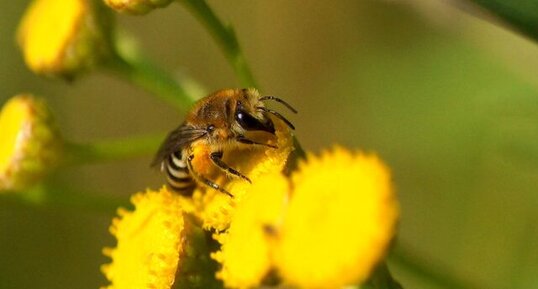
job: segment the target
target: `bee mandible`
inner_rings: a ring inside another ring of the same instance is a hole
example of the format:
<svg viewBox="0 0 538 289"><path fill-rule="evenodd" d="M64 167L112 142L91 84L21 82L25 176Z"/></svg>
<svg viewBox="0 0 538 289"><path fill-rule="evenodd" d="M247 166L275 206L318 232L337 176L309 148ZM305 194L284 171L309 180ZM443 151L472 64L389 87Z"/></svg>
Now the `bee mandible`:
<svg viewBox="0 0 538 289"><path fill-rule="evenodd" d="M264 101L275 101L281 103L293 112L298 113L295 109L280 98L273 96L261 96L256 89L225 89L217 91L204 98L200 99L187 114L184 122L176 130L171 131L161 146L151 166L160 166L161 171L165 172L168 186L174 191L187 196L191 195L197 183L204 185L233 197L233 195L218 184L194 169L192 162L197 156L195 152L197 147L201 146L208 149L209 153L207 157L214 166L224 172L251 183L249 178L223 161L222 159L225 152L232 147L242 145L264 146L276 149L274 145L262 142L258 142L245 136L248 131L259 131L275 135L275 126L270 116L271 115L284 122L290 129L294 129L294 125L278 112L264 106Z"/></svg>

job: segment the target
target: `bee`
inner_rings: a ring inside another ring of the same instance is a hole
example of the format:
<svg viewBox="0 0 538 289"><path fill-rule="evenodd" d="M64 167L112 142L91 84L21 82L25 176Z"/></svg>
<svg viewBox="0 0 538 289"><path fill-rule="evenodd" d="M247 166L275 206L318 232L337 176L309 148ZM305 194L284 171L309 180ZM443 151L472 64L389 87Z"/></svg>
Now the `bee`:
<svg viewBox="0 0 538 289"><path fill-rule="evenodd" d="M264 101L275 101L281 103L294 113L298 113L295 109L280 98L273 96L261 96L257 89L225 89L217 91L204 98L200 99L188 113L183 123L169 134L161 146L151 166L160 166L160 170L165 173L168 186L174 191L189 197L198 183L233 197L233 195L218 184L193 168L193 160L198 157L205 158L219 170L232 176L251 182L249 178L223 161L224 154L232 148L240 145L263 146L273 148L278 148L271 144L257 141L246 136L246 132L257 131L275 135L275 127L271 115L282 121L291 129L295 129L292 123L276 111L265 107ZM201 147L207 154L196 154Z"/></svg>

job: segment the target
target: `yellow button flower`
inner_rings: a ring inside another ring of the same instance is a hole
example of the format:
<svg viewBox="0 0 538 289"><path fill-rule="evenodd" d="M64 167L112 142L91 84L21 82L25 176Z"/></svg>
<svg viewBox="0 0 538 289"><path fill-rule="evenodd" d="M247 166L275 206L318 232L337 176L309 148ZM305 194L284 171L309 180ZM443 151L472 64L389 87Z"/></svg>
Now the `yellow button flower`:
<svg viewBox="0 0 538 289"><path fill-rule="evenodd" d="M27 9L20 24L17 35L18 41L23 53L26 64L32 71L38 74L72 77L76 73L92 66L99 62L110 50L109 28L110 20L99 3L92 0L34 0Z"/></svg>
<svg viewBox="0 0 538 289"><path fill-rule="evenodd" d="M248 193L253 185L257 183L260 177L270 174L283 172L290 154L294 150L293 141L293 137L288 127L280 120L274 119L276 134L276 140L268 139L267 143L277 146L279 148L260 147L239 149L236 151L232 151L225 155L224 161L233 165L234 168L246 175L251 179L253 184L251 184L242 179L229 176L223 176L222 172L218 171L218 176L217 183L224 184L224 188L233 194L233 199L221 192L204 187L200 187L193 193L193 203L196 208L198 216L202 219L204 228L211 228L221 232L229 226L235 206L241 202L242 197ZM206 175L209 175L199 167L204 167L204 164L198 164L197 161L206 158L193 159L193 165L197 172L202 172Z"/></svg>
<svg viewBox="0 0 538 289"><path fill-rule="evenodd" d="M144 14L149 12L153 10L153 9L165 7L173 1L171 0L104 0L107 5L119 12L123 12L133 14Z"/></svg>
<svg viewBox="0 0 538 289"><path fill-rule="evenodd" d="M346 285L363 283L386 253L390 242L394 235L399 209L391 184L390 176L387 168L376 156L359 153L352 153L340 148L330 152L326 152L319 157L309 155L306 162L301 163L297 172L292 175L292 195L279 237L276 262L278 270L285 281L301 288L341 288Z"/></svg>
<svg viewBox="0 0 538 289"><path fill-rule="evenodd" d="M282 221L284 211L287 201L288 183L285 177L278 173L259 178L252 186L249 192L237 206L229 229L224 233L219 234L215 237L222 245L221 249L212 256L222 264L222 269L218 272L217 277L223 280L226 287L233 288L252 288L258 286L273 266L273 239L271 235L272 230L278 227Z"/></svg>
<svg viewBox="0 0 538 289"><path fill-rule="evenodd" d="M59 160L62 142L58 132L55 127L49 110L43 101L30 95L19 95L12 98L5 104L0 112L0 191L7 190L24 190L37 182L56 165Z"/></svg>
<svg viewBox="0 0 538 289"><path fill-rule="evenodd" d="M134 211L130 212L122 209L118 210L120 216L114 219L110 231L117 239L117 247L113 249L108 248L104 250L104 254L112 258L112 263L103 265L102 270L111 284L105 288L114 289L149 289L157 288L161 289L172 288L183 248L184 236L184 220L180 197L163 188L159 191L149 191L134 195L131 200L135 207Z"/></svg>
<svg viewBox="0 0 538 289"><path fill-rule="evenodd" d="M132 212L120 211L121 217L114 220L111 231L118 239L118 248L105 251L113 259L112 263L104 266L103 271L112 284L108 288L192 288L211 288L221 286L214 277L221 279L227 288L253 288L263 285L265 281L280 281L279 285L290 285L294 288L340 288L350 285L361 285L368 279L387 253L390 242L393 238L399 213L398 204L392 189L389 171L376 156L350 152L339 148L320 156L308 155L308 160L300 163L297 170L289 177L277 171L257 175L254 182L243 189L240 201L235 201L227 215L229 224L221 231L215 231L213 227L207 227L219 244L212 244L199 226L199 222L189 214L198 214L192 200L169 192L165 187L159 192L149 192L132 197L136 209ZM210 250L218 250L210 256L220 264L220 270L207 258Z"/></svg>

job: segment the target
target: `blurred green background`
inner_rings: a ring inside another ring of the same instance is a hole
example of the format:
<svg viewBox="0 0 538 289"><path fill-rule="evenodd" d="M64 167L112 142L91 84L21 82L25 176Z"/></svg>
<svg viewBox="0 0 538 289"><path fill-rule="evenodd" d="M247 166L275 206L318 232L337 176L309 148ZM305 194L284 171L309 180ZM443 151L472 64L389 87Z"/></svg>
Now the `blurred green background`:
<svg viewBox="0 0 538 289"><path fill-rule="evenodd" d="M458 277L469 288L538 288L538 46L499 24L483 11L466 2L421 0L397 1L214 1L210 3L220 17L232 23L263 93L280 96L294 105L301 113L289 117L297 127L296 133L304 148L318 152L335 144L376 152L391 166L401 202L402 216L396 248L404 248L428 268ZM182 121L182 116L150 94L100 70L71 83L37 77L26 69L13 39L17 23L29 1L0 1L0 103L17 93L29 92L46 97L66 138L82 142L107 138L162 132L172 129ZM0 288L97 288L106 283L99 270L99 265L109 261L101 255L101 247L115 244L107 229L114 213L59 207L37 207L9 202L0 202ZM136 37L149 56L168 70L177 74L188 75L202 84L207 93L220 88L238 86L237 80L217 47L196 20L179 5L175 4L142 17L119 15L117 24ZM162 176L149 168L152 155L134 160L80 167L59 173L58 177L77 190L125 197L149 187L156 188L162 184ZM415 273L396 259L389 264L396 278L407 288L442 288Z"/></svg>

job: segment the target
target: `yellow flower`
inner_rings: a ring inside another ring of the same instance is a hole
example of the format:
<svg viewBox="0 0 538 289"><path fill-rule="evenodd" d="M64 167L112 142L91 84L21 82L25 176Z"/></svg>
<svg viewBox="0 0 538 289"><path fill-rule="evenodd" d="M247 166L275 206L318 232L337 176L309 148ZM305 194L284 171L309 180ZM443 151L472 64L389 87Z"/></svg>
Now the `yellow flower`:
<svg viewBox="0 0 538 289"><path fill-rule="evenodd" d="M107 288L112 289L133 289L156 288L163 289L170 288L173 284L183 248L184 236L184 220L180 197L163 188L159 191L149 191L134 195L131 200L135 207L135 211L129 212L123 209L118 210L119 217L115 218L110 228L111 233L117 238L117 247L113 249L108 248L104 249L104 254L112 258L112 263L103 265L102 270L106 277L111 283Z"/></svg>
<svg viewBox="0 0 538 289"><path fill-rule="evenodd" d="M288 182L282 174L273 174L261 177L251 186L250 191L237 206L229 229L224 233L219 234L215 237L222 245L221 250L211 256L222 264L222 269L218 272L217 277L223 280L226 287L237 288L250 288L258 286L271 269L273 264L272 256L273 240L270 232L281 224L287 198Z"/></svg>
<svg viewBox="0 0 538 289"><path fill-rule="evenodd" d="M173 0L104 0L107 5L119 12L124 12L132 14L144 14L149 12L153 10L153 9L165 7Z"/></svg>
<svg viewBox="0 0 538 289"><path fill-rule="evenodd" d="M110 52L110 37L109 30L110 20L100 4L91 0L34 0L27 9L20 24L17 35L18 42L22 49L27 66L34 72L38 74L73 77L75 73L81 71L94 65Z"/></svg>
<svg viewBox="0 0 538 289"><path fill-rule="evenodd" d="M259 178L265 175L282 172L286 165L287 160L294 148L292 134L286 125L278 119L274 119L276 134L276 140L268 138L267 142L277 146L278 148L272 148L259 146L247 148L242 148L229 152L225 155L223 160L250 178L253 184L248 183L244 180L229 176L223 176L222 172L217 171L217 183L224 184L225 189L233 194L233 199L221 192L204 187L200 187L193 193L193 203L197 211L197 215L202 219L204 228L211 228L218 231L222 231L228 228L235 207L241 200L251 189L252 185L257 183ZM193 159L193 165L196 170L201 172L200 167L204 167L203 163L197 163L198 160L203 160L208 158L201 157ZM195 155L201 155L196 152Z"/></svg>
<svg viewBox="0 0 538 289"><path fill-rule="evenodd" d="M340 288L346 285L363 283L386 253L390 242L394 235L399 211L398 204L392 189L388 169L376 156L359 153L352 153L337 147L333 152L324 152L320 158L310 154L305 162L301 163L297 172L292 175L292 195L282 227L279 233L276 262L278 270L285 281L301 288Z"/></svg>
<svg viewBox="0 0 538 289"><path fill-rule="evenodd" d="M388 170L376 156L350 152L339 148L331 152L326 152L320 157L309 155L307 161L301 163L290 179L276 170L256 176L256 181L244 188L239 202L235 201L229 213L229 224L224 231L214 231L214 239L220 243L220 249L210 255L222 265L215 275L228 288L255 288L263 284L277 273L283 285L291 285L295 288L337 288L364 283L387 253L389 244L394 236L399 212L398 204L392 189ZM189 214L197 214L191 199L174 194L164 188L159 192L149 192L132 197L136 209L132 212L120 211L121 217L114 220L111 231L118 239L117 249L104 250L113 259L112 263L104 266L103 271L112 284L107 288L210 288L222 286L213 278L217 265L206 257L215 247Z"/></svg>
<svg viewBox="0 0 538 289"><path fill-rule="evenodd" d="M56 165L59 159L62 143L60 136L54 125L51 114L44 102L30 95L19 95L12 98L5 104L0 112L0 190L22 190L31 186L37 182Z"/></svg>

